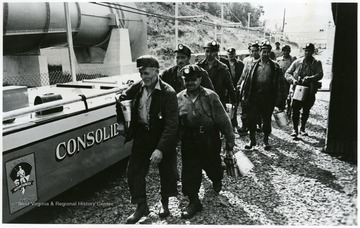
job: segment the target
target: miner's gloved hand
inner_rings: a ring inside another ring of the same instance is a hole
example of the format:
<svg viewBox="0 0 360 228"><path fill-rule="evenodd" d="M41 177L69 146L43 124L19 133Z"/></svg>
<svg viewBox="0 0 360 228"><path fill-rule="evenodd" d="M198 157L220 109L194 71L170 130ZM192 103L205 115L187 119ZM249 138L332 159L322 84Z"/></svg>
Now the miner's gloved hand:
<svg viewBox="0 0 360 228"><path fill-rule="evenodd" d="M150 158L151 163L157 164L161 162L163 155L163 154L160 150L156 149L155 150L152 154Z"/></svg>

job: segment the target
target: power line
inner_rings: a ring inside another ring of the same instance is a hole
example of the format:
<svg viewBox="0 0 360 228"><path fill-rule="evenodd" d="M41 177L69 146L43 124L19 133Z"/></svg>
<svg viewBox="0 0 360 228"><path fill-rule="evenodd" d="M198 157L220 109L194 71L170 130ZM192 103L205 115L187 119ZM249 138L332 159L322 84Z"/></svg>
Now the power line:
<svg viewBox="0 0 360 228"><path fill-rule="evenodd" d="M201 20L197 20L181 18L177 18L170 16L152 13L132 7L114 3L104 2L105 4L94 2L90 2L90 3L118 10L122 10L122 11L136 14L141 15L147 16L160 18L162 19L174 21L175 20L185 21L189 22L198 23L210 26L220 26L226 28L234 28L243 27L241 26L218 24L214 22L205 21ZM123 9L122 7L132 9L132 10ZM112 4L110 5L104 5L106 4ZM110 6L114 5L118 7ZM136 11L131 11L134 10Z"/></svg>

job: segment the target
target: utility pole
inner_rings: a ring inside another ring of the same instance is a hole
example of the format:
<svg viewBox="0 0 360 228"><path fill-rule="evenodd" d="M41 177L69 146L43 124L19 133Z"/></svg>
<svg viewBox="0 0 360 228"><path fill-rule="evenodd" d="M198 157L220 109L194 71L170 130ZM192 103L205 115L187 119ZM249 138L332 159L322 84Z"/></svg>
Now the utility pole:
<svg viewBox="0 0 360 228"><path fill-rule="evenodd" d="M178 21L180 18L201 18L205 16L204 15L188 16L178 16L179 11L178 2L175 2L175 19L174 17L175 21L175 49L177 49L178 45ZM200 23L202 20L200 19Z"/></svg>
<svg viewBox="0 0 360 228"><path fill-rule="evenodd" d="M250 28L249 30L250 26L250 17L251 13L248 13L248 27L247 25L248 29L248 35L250 39Z"/></svg>
<svg viewBox="0 0 360 228"><path fill-rule="evenodd" d="M178 45L178 2L175 2L175 38L176 36L175 43L175 49L177 49Z"/></svg>
<svg viewBox="0 0 360 228"><path fill-rule="evenodd" d="M65 19L66 23L67 38L68 44L68 48L70 64L70 68L72 77L72 81L75 82L76 80L75 61L74 59L75 57L73 46L72 31L71 24L71 20L69 10L68 2L64 2Z"/></svg>
<svg viewBox="0 0 360 228"><path fill-rule="evenodd" d="M285 39L285 29L284 31L285 23L285 18L286 8L284 8L283 21L282 31L283 35L283 39Z"/></svg>
<svg viewBox="0 0 360 228"><path fill-rule="evenodd" d="M264 32L264 39L266 39L266 31L265 30L266 26L265 28L266 22L266 20L264 20L264 25L263 23L264 28L263 26Z"/></svg>
<svg viewBox="0 0 360 228"><path fill-rule="evenodd" d="M224 6L225 5L221 4L221 25L222 23L221 30L221 40L220 44L222 48L223 42L223 29L224 25L223 27L224 23Z"/></svg>

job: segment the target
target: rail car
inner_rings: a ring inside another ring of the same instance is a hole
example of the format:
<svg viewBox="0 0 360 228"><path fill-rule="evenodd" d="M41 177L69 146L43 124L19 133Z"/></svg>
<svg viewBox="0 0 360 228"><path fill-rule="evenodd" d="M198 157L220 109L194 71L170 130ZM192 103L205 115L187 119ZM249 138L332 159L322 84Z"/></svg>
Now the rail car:
<svg viewBox="0 0 360 228"><path fill-rule="evenodd" d="M124 137L118 134L117 129L115 102L115 95L125 89L124 80L139 78L138 74L125 75L49 86L32 88L25 88L21 86L12 86L4 90L4 97L5 103L22 108L4 113L3 121L3 222L7 222L40 205L45 205L48 200L128 156L130 152L131 143L124 144ZM43 103L38 101L43 99Z"/></svg>

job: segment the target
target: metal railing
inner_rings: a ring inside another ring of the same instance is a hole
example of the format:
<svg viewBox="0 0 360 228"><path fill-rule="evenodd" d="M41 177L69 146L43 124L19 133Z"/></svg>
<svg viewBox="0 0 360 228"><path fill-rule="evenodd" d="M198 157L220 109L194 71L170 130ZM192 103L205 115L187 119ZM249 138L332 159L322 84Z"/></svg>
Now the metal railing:
<svg viewBox="0 0 360 228"><path fill-rule="evenodd" d="M27 107L10 111L6 112L3 112L3 121L9 120L22 115L45 110L50 108L54 108L62 106L68 104L77 102L82 101L86 102L87 99L89 99L103 96L115 93L119 93L124 89L122 88L113 88L100 93L87 96L82 95L75 98L68 99L56 101L54 101L37 105L31 107ZM85 97L86 99L83 98Z"/></svg>

